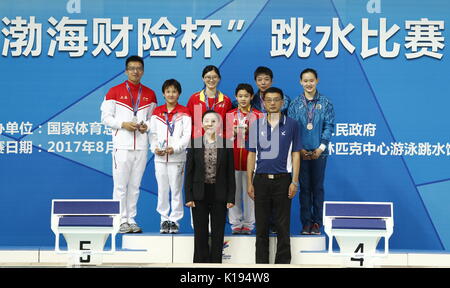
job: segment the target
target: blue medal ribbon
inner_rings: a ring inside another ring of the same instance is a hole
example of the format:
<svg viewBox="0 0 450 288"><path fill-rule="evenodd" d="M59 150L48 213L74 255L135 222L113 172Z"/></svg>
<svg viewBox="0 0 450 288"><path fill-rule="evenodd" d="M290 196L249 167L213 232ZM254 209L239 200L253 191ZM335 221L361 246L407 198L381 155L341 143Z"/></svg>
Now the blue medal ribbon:
<svg viewBox="0 0 450 288"><path fill-rule="evenodd" d="M261 112L265 113L267 112L264 105L264 102L261 91L260 94L260 100Z"/></svg>
<svg viewBox="0 0 450 288"><path fill-rule="evenodd" d="M177 113L174 114L172 118L172 124L170 124L169 119L168 112L164 112L166 123L171 137L172 135L173 137L174 129L175 129L176 115Z"/></svg>
<svg viewBox="0 0 450 288"><path fill-rule="evenodd" d="M204 89L203 92L205 96L205 99L206 111L213 110L214 112L215 105L216 105L219 92L220 91L216 90L216 96L215 94L213 105L211 109L210 110L209 103L209 98L206 94Z"/></svg>
<svg viewBox="0 0 450 288"><path fill-rule="evenodd" d="M313 123L315 108L316 110L317 100L318 99L309 100L313 102L314 102L311 109L309 109L308 104L309 101L306 98L304 94L303 93L302 101L304 105L307 112L307 122L312 124Z"/></svg>
<svg viewBox="0 0 450 288"><path fill-rule="evenodd" d="M136 117L138 110L141 98L142 90L142 86L140 83L139 88L137 99L135 103L133 100L133 96L131 92L131 90L129 86L128 82L125 82L126 86L127 89L131 98L132 105L134 116Z"/></svg>

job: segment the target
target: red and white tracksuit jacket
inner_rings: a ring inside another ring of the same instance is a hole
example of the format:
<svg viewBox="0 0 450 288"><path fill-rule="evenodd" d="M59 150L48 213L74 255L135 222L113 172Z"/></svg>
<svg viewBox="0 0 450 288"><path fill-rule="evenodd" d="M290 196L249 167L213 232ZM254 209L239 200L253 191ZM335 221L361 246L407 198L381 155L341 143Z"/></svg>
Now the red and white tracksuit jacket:
<svg viewBox="0 0 450 288"><path fill-rule="evenodd" d="M158 192L157 211L161 216L161 222L168 221L178 223L183 216L184 211L182 195L182 187L184 176L184 167L186 159L186 149L190 143L191 133L191 118L188 109L181 105L177 104L173 110L169 112L166 105L159 106L153 112L150 122L150 150L154 153L157 148L162 150L168 147L172 147L175 152L171 155L160 156L155 154L154 160L155 162L155 174L158 185ZM172 131L168 128L172 127Z"/></svg>
<svg viewBox="0 0 450 288"><path fill-rule="evenodd" d="M125 83L123 83L111 88L106 95L101 107L102 115L102 123L107 126L111 127L113 131L112 135L114 148L117 149L140 150L148 150L148 135L145 133L143 134L138 131L132 132L125 129L121 128L122 123L132 121L134 115L133 110L131 97ZM153 90L141 84L142 86L142 92L137 114L137 122L141 123L142 120L150 128L150 118L157 102L155 94ZM139 86L127 81L132 95L136 100L139 90Z"/></svg>
<svg viewBox="0 0 450 288"><path fill-rule="evenodd" d="M112 135L114 150L112 154L113 178L114 184L113 199L120 200L121 204L121 223L135 223L134 219L137 213L137 203L139 196L139 189L147 161L148 143L148 133L142 133L138 131L131 132L121 127L123 122L132 122L134 114L131 96L135 99L134 104L138 97L140 86L142 87L141 97L136 117L138 123L144 122L150 128L150 118L157 102L155 94L151 89L141 84L137 85L127 81L130 91L126 88L126 82L111 88L106 95L101 107L101 119L103 124L113 129Z"/></svg>
<svg viewBox="0 0 450 288"><path fill-rule="evenodd" d="M185 150L190 142L191 130L191 119L190 114L187 108L179 104L177 104L175 108L169 113L166 105L158 106L153 112L150 122L150 150L154 153L156 148L161 149L161 145L168 147L172 147L174 150L174 154L163 156L155 155L155 162L186 162L186 155ZM169 128L166 122L166 112L167 114L170 126L174 124L174 129L172 134L170 133Z"/></svg>
<svg viewBox="0 0 450 288"><path fill-rule="evenodd" d="M225 118L226 114L232 107L232 103L228 96L219 91L218 92L217 99L213 98L208 98L203 90L196 93L191 96L188 102L187 107L192 118L192 138L196 138L202 136L204 132L202 128L202 115L206 112L207 108L206 101L208 101L208 105L210 109L215 111L221 116L224 127L225 132Z"/></svg>
<svg viewBox="0 0 450 288"><path fill-rule="evenodd" d="M241 111L237 108L230 111L226 114L226 134L228 139L233 139L234 141L233 149L234 153L235 175L236 183L235 206L229 209L229 221L233 229L244 229L253 230L255 221L254 206L254 201L247 195L247 160L248 152L245 148L245 141L248 140L248 130L252 122L264 115L263 113L255 109L251 109L250 112L245 112ZM238 128L238 133L235 133L234 127L239 127L239 126L247 128Z"/></svg>

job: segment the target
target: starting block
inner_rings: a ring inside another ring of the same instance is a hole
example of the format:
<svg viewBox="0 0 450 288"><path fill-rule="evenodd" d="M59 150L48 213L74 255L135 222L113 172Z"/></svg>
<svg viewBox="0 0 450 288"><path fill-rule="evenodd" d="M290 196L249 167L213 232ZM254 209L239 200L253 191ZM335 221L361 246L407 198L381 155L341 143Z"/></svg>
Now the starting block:
<svg viewBox="0 0 450 288"><path fill-rule="evenodd" d="M329 238L328 253L332 255L337 255L346 257L346 266L350 266L369 267L373 266L373 257L387 257L389 249L389 239L393 232L393 204L390 202L347 202L325 201L323 213L324 225L324 229ZM377 253L376 248L381 238L384 238L384 253ZM340 253L333 253L333 238L335 238L340 248Z"/></svg>
<svg viewBox="0 0 450 288"><path fill-rule="evenodd" d="M71 257L68 264L72 265L97 265L102 263L102 254L110 254L116 251L116 246L115 237L120 227L120 201L112 200L74 200L52 200L51 224L51 228L55 235L55 249L56 253L69 254ZM67 244L67 250L60 250L60 237L61 233L64 237ZM111 236L111 249L108 251L104 251L104 246L110 234Z"/></svg>

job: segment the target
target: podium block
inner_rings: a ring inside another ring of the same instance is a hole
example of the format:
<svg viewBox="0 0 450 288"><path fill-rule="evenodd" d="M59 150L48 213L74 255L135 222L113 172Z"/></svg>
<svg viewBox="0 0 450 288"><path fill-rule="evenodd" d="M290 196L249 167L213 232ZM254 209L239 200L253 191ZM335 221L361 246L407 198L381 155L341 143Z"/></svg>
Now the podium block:
<svg viewBox="0 0 450 288"><path fill-rule="evenodd" d="M309 252L313 251L315 252L322 251L326 251L326 245L325 236L321 235L313 236L295 235L297 236L291 236L291 264L303 264L302 252ZM276 242L274 248L273 256L276 252Z"/></svg>
<svg viewBox="0 0 450 288"><path fill-rule="evenodd" d="M255 251L256 249L255 244L256 240L255 237L232 235L228 236L225 236L224 241L223 251L222 258L222 263L245 264L250 264L255 262Z"/></svg>
<svg viewBox="0 0 450 288"><path fill-rule="evenodd" d="M179 234L172 236L173 242L173 263L193 263L194 243L194 236L191 234Z"/></svg>
<svg viewBox="0 0 450 288"><path fill-rule="evenodd" d="M173 263L182 264L193 263L194 245L194 238L193 234L170 234L145 233L141 234L124 234L122 240L122 248L131 250L144 249L148 251L148 258L149 263ZM255 248L256 235L225 235L222 258L222 263L231 264L255 264ZM325 242L325 236L291 236L291 244L292 264L302 264L301 253L304 251L324 251L326 247ZM276 244L277 240L275 235L269 236L269 263L274 263L276 251Z"/></svg>
<svg viewBox="0 0 450 288"><path fill-rule="evenodd" d="M137 250L146 250L147 258L149 262L154 263L173 263L173 240L171 234L144 233L142 234L124 234L122 238L122 249Z"/></svg>

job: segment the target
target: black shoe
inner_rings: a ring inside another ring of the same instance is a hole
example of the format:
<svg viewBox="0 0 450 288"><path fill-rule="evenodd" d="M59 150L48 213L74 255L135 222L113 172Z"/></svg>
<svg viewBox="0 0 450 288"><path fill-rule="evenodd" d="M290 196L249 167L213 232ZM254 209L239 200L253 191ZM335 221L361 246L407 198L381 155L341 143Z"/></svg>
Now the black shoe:
<svg viewBox="0 0 450 288"><path fill-rule="evenodd" d="M277 234L277 231L275 226L276 225L270 227L270 234Z"/></svg>
<svg viewBox="0 0 450 288"><path fill-rule="evenodd" d="M311 234L314 235L321 235L320 228L319 224L318 223L314 223L311 229Z"/></svg>
<svg viewBox="0 0 450 288"><path fill-rule="evenodd" d="M179 232L179 228L177 224L174 222L170 222L169 233L174 234L178 233Z"/></svg>
<svg viewBox="0 0 450 288"><path fill-rule="evenodd" d="M165 234L169 233L170 227L169 221L163 221L165 222L161 223L160 228L160 232L161 234Z"/></svg>
<svg viewBox="0 0 450 288"><path fill-rule="evenodd" d="M311 233L312 226L310 225L306 225L304 226L303 227L303 228L301 232L302 235L310 235Z"/></svg>

